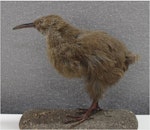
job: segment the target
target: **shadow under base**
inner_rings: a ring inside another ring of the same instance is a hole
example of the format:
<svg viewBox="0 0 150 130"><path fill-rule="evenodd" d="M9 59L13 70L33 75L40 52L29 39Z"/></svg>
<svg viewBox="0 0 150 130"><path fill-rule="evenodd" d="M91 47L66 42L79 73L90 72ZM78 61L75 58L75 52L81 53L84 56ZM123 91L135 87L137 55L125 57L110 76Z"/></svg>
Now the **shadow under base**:
<svg viewBox="0 0 150 130"><path fill-rule="evenodd" d="M76 113L78 110L59 109L61 110L54 109L56 110L49 109L45 110L41 109L43 110L32 110L24 112L20 120L19 125L20 129L69 129L72 124L74 124L75 123L65 124L64 123L65 121L71 119L65 116L68 115L76 115ZM118 109L114 110L106 110L100 111L97 113L91 116L94 119L87 120L84 122L73 128L76 129L137 129L138 127L138 123L135 114L132 112L127 110L123 110Z"/></svg>

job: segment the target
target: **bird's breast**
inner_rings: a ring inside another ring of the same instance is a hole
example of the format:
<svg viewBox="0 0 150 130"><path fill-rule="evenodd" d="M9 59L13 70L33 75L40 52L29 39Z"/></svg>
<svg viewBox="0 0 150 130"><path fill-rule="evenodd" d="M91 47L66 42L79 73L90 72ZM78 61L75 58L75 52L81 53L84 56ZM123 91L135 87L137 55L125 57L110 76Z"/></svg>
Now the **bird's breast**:
<svg viewBox="0 0 150 130"><path fill-rule="evenodd" d="M47 51L48 57L50 62L59 73L64 76L68 78L81 77L83 76L85 71L84 68L83 68L78 60L73 59L72 54L71 52L66 50L66 51L64 50L66 49L61 46L56 46L58 47L48 48L47 47Z"/></svg>

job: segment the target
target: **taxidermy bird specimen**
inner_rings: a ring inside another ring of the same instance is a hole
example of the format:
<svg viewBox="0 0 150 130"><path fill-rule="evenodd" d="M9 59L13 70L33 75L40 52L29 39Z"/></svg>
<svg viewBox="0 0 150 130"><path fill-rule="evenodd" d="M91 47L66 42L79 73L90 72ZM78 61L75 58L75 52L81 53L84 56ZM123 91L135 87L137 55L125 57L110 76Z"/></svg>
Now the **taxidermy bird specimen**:
<svg viewBox="0 0 150 130"><path fill-rule="evenodd" d="M68 78L83 78L86 84L86 88L89 95L93 102L92 103L89 109L82 109L82 114L75 116L69 115L67 116L72 119L65 122L68 123L77 122L76 125L81 123L86 120L92 118L90 116L96 112L102 110L97 103L107 89L119 81L127 70L130 64L134 63L137 60L138 56L129 51L123 43L104 32L100 31L95 31L81 30L69 24L62 18L56 15L50 15L39 18L32 23L22 24L15 27L13 29L29 28L33 27L43 34L46 38L47 46L47 52L49 59L51 63L58 72L62 75Z"/></svg>

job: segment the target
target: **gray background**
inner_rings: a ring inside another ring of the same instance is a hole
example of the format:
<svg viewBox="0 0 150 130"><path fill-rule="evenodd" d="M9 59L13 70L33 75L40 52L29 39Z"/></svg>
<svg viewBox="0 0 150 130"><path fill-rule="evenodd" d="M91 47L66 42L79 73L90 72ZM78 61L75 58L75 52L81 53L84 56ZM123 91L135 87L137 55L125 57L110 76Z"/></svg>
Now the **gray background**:
<svg viewBox="0 0 150 130"><path fill-rule="evenodd" d="M148 44L149 32L148 28L149 10L148 2L2 2L2 14L1 19L2 24L1 28L2 46L2 84L1 82L2 90L2 113L21 113L28 109L39 108L68 108L89 107L91 101L86 93L84 89L84 82L80 79L67 79L58 74L49 63L45 49L46 46L44 37L34 29L28 29L13 31L12 28L17 25L22 23L31 22L41 16L52 14L56 14L61 16L75 26L84 29L90 29L92 30L97 29L105 31L124 42L128 48L134 52L139 54L141 58L139 62L131 66L128 71L120 82L110 89L107 92L104 98L100 101L100 105L105 109L121 108L131 110L137 114L149 114L149 103L148 101L149 97L148 65Z"/></svg>

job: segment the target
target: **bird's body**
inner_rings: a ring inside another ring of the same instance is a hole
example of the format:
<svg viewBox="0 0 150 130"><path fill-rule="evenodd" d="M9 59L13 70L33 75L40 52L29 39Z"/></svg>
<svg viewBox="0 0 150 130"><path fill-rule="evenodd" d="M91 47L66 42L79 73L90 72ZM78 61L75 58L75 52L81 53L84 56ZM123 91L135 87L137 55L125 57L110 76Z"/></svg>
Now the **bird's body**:
<svg viewBox="0 0 150 130"><path fill-rule="evenodd" d="M125 45L116 39L107 34L108 33L97 31L81 31L71 26L67 27L63 29L68 33L65 34L62 30L59 32L53 32L53 34L49 33L50 34L46 36L47 42L47 50L49 59L58 72L64 76L68 78L84 78L85 80L88 92L89 93L91 98L97 100L101 97L104 91L107 88L111 86L117 82L124 74L124 73L128 68L129 64L135 61L136 56L131 53L125 46ZM70 27L72 31L76 30L76 34L69 31L66 31L70 29ZM128 59L130 59L133 61L128 62Z"/></svg>
<svg viewBox="0 0 150 130"><path fill-rule="evenodd" d="M93 103L89 109L85 113L80 122L88 118L92 110L98 108L98 102L104 93L107 88L110 87L119 81L119 79L123 76L129 65L135 62L137 58L137 55L135 55L128 50L123 43L104 32L98 31L86 31L78 29L65 22L60 16L50 15L36 20L34 23L34 27L46 36L47 48L47 53L50 61L54 67L59 73L68 78L82 78L85 80L87 91L93 101Z"/></svg>

